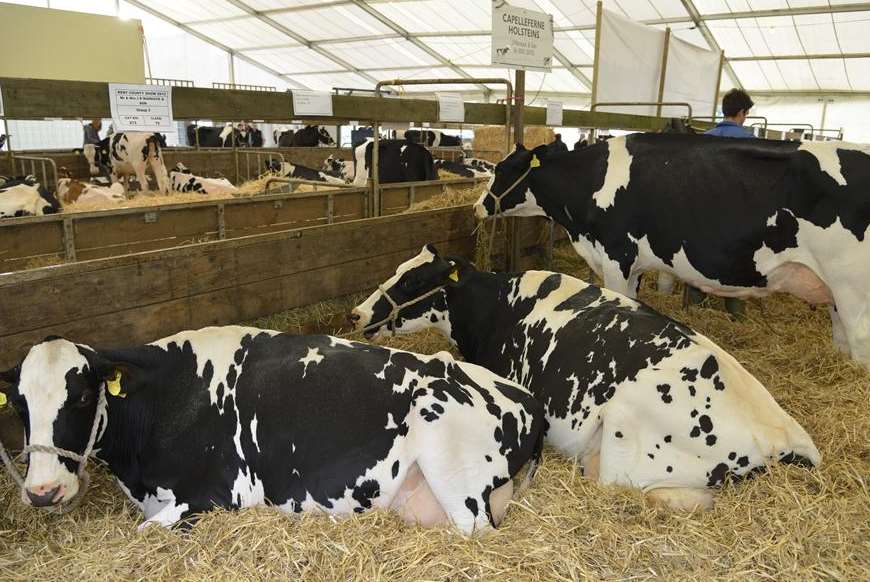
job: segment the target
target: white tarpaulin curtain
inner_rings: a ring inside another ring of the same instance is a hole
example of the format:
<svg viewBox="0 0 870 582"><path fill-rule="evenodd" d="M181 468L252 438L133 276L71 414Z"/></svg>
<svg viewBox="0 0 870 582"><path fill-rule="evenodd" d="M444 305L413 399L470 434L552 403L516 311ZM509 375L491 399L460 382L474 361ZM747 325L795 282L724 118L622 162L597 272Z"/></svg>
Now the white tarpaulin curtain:
<svg viewBox="0 0 870 582"><path fill-rule="evenodd" d="M603 10L599 43L599 58L596 73L596 102L654 102L658 99L659 79L665 35L665 31L645 26L607 10ZM601 107L596 110L602 111L646 115L656 115L656 106L643 106L641 107Z"/></svg>
<svg viewBox="0 0 870 582"><path fill-rule="evenodd" d="M713 115L716 108L717 95L716 97L717 81L720 74L720 53L703 49L671 35L669 43L663 101L687 102L692 106L694 115L703 116ZM662 111L665 116L682 116L687 114L686 108L674 107L664 107Z"/></svg>
<svg viewBox="0 0 870 582"><path fill-rule="evenodd" d="M596 102L654 102L658 100L663 51L666 35L665 31L640 24L607 10L602 10L602 16L597 74L597 89ZM717 79L719 75L720 53L704 49L670 35L663 101L689 102L695 115L711 115L715 106ZM656 106L616 107L598 107L602 111L656 115ZM664 107L662 113L667 116L686 116L686 107Z"/></svg>

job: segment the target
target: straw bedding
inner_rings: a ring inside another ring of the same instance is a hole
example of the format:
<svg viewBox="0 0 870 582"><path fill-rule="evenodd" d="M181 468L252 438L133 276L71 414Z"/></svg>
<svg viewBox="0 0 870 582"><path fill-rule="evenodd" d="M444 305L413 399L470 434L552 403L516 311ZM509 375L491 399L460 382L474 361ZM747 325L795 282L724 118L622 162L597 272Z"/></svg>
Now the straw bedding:
<svg viewBox="0 0 870 582"><path fill-rule="evenodd" d="M663 296L645 285L640 296L659 310L693 326L730 351L767 386L777 400L809 431L825 458L822 468L810 471L796 467L773 467L768 473L741 484L724 486L711 513L686 515L648 507L637 491L598 486L581 478L574 463L549 451L531 487L513 504L501 529L484 538L466 540L445 529L427 530L403 525L393 516L378 511L339 520L319 515L288 517L269 509L209 513L189 532L153 529L141 534L134 531L141 518L110 479L100 470L83 505L71 514L57 518L23 507L5 474L0 479L0 579L98 579L157 578L178 580L271 579L338 580L548 580L607 579L870 579L870 413L870 375L836 353L831 344L826 311L811 311L795 299L778 297L748 303L746 321L732 322L723 311L700 306L683 312L678 295ZM255 323L294 332L338 329L344 313L363 296L357 295L275 315ZM430 353L450 346L432 332L390 340L389 345ZM588 271L570 248L558 247L552 268L586 277Z"/></svg>

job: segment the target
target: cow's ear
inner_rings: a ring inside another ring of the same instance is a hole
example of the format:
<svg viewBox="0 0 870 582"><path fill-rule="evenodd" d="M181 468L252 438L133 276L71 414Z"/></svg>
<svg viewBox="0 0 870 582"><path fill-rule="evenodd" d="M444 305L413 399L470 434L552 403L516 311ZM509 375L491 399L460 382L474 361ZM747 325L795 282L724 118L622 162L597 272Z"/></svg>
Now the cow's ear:
<svg viewBox="0 0 870 582"><path fill-rule="evenodd" d="M0 380L9 384L13 385L17 385L19 381L20 377L21 367L20 363L14 367L4 371L0 371Z"/></svg>
<svg viewBox="0 0 870 582"><path fill-rule="evenodd" d="M441 270L442 278L442 284L447 286L456 287L463 285L467 280L467 276L470 272L469 265L462 261L455 259L443 260L443 266Z"/></svg>
<svg viewBox="0 0 870 582"><path fill-rule="evenodd" d="M438 253L437 249L433 243L428 243L423 247L423 251L427 251L436 257L438 257Z"/></svg>
<svg viewBox="0 0 870 582"><path fill-rule="evenodd" d="M124 398L130 393L134 393L144 382L144 372L141 367L122 358L112 357L96 352L85 353L85 355L98 381L102 383L107 392L107 396Z"/></svg>
<svg viewBox="0 0 870 582"><path fill-rule="evenodd" d="M525 146L521 143L516 143L516 146L515 151L518 152L522 152L526 151L526 150Z"/></svg>

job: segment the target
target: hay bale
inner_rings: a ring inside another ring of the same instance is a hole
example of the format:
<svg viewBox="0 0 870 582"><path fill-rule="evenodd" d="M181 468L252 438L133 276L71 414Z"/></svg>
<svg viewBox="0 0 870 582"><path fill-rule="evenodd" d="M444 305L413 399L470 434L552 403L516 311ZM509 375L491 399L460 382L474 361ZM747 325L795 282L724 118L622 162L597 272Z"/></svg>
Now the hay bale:
<svg viewBox="0 0 870 582"><path fill-rule="evenodd" d="M500 161L509 153L505 143L505 131L504 126L483 126L474 129L473 147L477 157L495 163ZM529 149L542 145L551 143L555 138L555 132L551 127L529 126L524 128L523 144Z"/></svg>

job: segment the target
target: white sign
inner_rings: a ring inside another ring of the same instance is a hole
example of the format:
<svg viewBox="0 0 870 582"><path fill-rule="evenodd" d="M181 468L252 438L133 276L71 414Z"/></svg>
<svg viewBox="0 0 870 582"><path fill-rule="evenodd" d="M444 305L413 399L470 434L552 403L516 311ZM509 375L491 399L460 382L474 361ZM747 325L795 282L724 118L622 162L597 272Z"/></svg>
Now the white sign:
<svg viewBox="0 0 870 582"><path fill-rule="evenodd" d="M172 110L171 87L166 86L109 83L109 89L110 107L115 131L136 131L171 132L177 130L173 123Z"/></svg>
<svg viewBox="0 0 870 582"><path fill-rule="evenodd" d="M561 127L563 123L563 103L555 101L548 101L546 109L546 125L549 126Z"/></svg>
<svg viewBox="0 0 870 582"><path fill-rule="evenodd" d="M553 57L553 16L548 14L511 6L505 0L492 0L492 64L527 70L550 71Z"/></svg>
<svg viewBox="0 0 870 582"><path fill-rule="evenodd" d="M461 94L455 93L443 93L439 92L435 94L439 104L439 121L444 122L464 122L465 111L464 110L464 103Z"/></svg>
<svg viewBox="0 0 870 582"><path fill-rule="evenodd" d="M324 92L307 90L293 90L292 95L294 116L333 116L333 111L332 94L328 92Z"/></svg>

